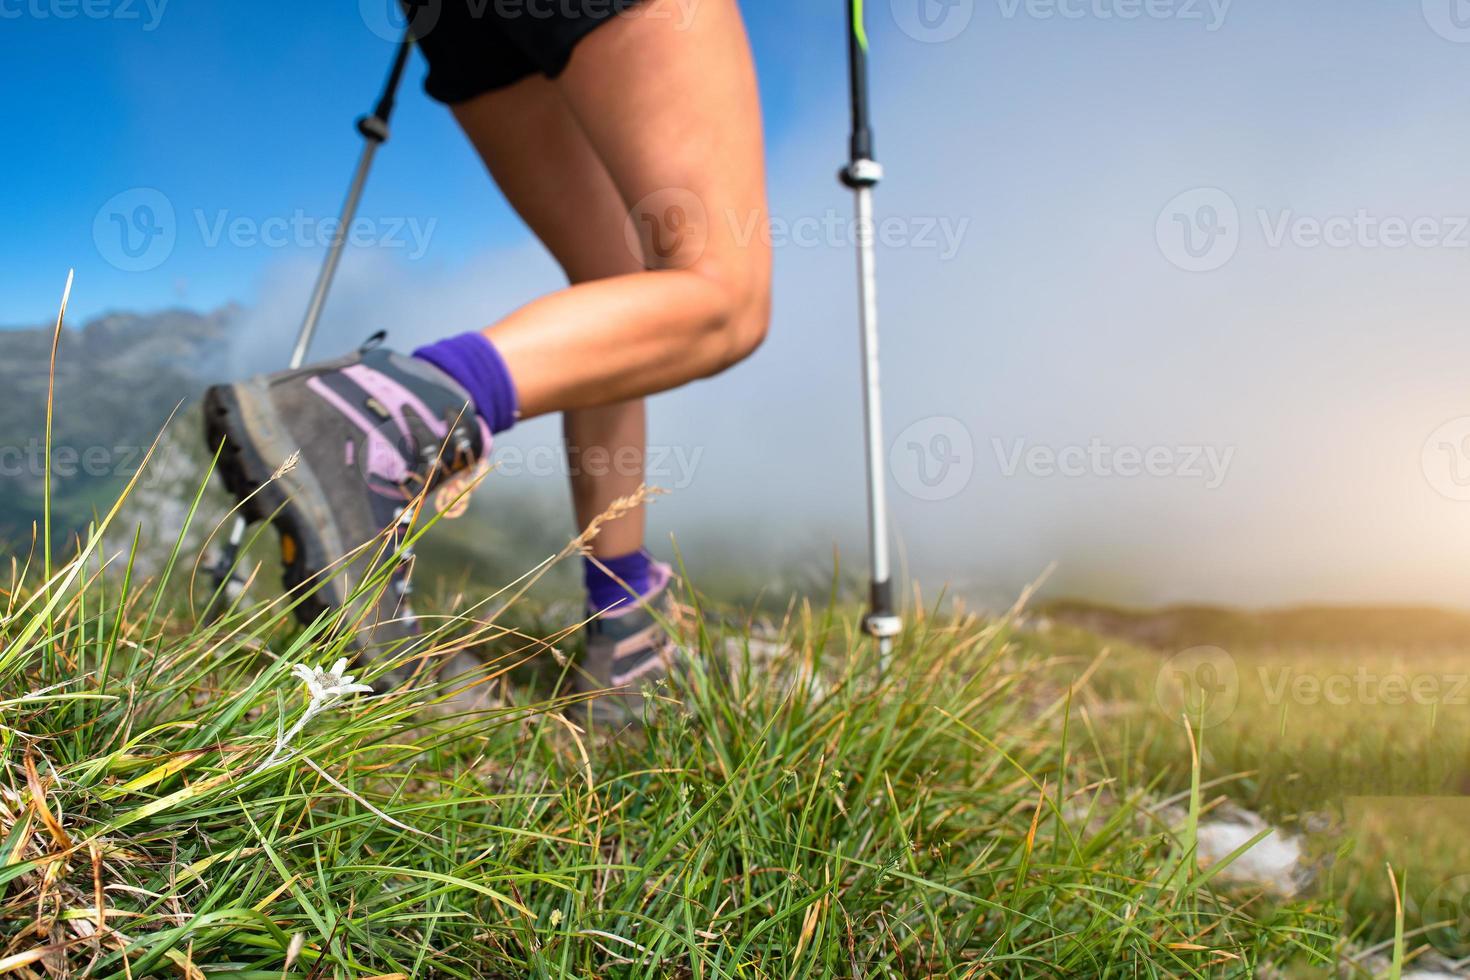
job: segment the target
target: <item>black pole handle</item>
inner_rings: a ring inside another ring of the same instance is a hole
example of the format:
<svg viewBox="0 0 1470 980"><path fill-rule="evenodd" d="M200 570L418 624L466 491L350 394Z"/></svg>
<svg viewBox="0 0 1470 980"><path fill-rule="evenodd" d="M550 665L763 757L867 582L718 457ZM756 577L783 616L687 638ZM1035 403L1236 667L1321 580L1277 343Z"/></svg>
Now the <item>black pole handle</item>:
<svg viewBox="0 0 1470 980"><path fill-rule="evenodd" d="M848 0L848 53L851 120L851 131L849 143L849 161L838 173L840 182L851 189L876 186L882 176L882 168L874 158L874 140L869 114L867 54L868 46L863 14L863 0Z"/></svg>
<svg viewBox="0 0 1470 980"><path fill-rule="evenodd" d="M869 114L868 97L867 40L863 14L863 0L848 0L848 38L851 115L850 160L855 161L874 159L873 137Z"/></svg>
<svg viewBox="0 0 1470 980"><path fill-rule="evenodd" d="M381 143L386 142L389 136L389 123L396 101L396 96L414 41L411 25L405 32L383 91L372 113L359 119L356 124L359 133L366 139Z"/></svg>

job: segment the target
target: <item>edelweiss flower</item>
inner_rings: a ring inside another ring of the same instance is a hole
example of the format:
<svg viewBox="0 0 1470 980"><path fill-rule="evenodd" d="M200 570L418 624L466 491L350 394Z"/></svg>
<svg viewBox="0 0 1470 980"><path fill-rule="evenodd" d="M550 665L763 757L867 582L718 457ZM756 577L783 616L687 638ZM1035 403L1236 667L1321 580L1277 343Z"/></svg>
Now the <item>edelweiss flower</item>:
<svg viewBox="0 0 1470 980"><path fill-rule="evenodd" d="M294 665L291 673L306 684L311 698L290 730L278 733L275 747L269 757L258 767L257 771L265 770L290 754L295 740L314 717L337 706L340 699L355 693L371 693L373 689L370 685L356 683L353 675L346 673L348 662L346 658L341 658L328 670L324 668L313 668L306 664Z"/></svg>
<svg viewBox="0 0 1470 980"><path fill-rule="evenodd" d="M299 664L293 667L293 673L305 682L313 701L329 701L355 693L373 693L370 685L355 683L353 675L346 673L348 662L346 658L340 658L329 671L324 668L313 668L305 664Z"/></svg>

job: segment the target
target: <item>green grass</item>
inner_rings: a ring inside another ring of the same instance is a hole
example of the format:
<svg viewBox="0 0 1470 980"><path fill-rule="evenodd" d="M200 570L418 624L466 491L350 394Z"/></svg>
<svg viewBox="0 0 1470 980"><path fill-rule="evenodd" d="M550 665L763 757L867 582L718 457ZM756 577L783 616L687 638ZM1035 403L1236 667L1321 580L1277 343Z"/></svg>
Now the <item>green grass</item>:
<svg viewBox="0 0 1470 980"><path fill-rule="evenodd" d="M700 625L684 638L711 661L734 654L730 677L648 700L645 733L581 731L541 671L513 681L523 662L558 663L531 610L516 607L445 622L423 660L469 645L486 660L479 677L429 681L386 694L352 697L311 719L285 760L263 766L306 704L292 665L332 662L344 649L328 622L303 632L281 622L282 602L239 609L213 627L198 623L177 598L190 569L183 555L155 582L130 578L126 553L104 564L100 529L46 581L39 562L13 562L0 637L0 927L6 957L49 957L100 976L217 969L242 975L645 976L966 975L1171 976L1247 974L1261 961L1325 956L1337 931L1320 906L1281 906L1220 892L1190 858L1187 837L1148 809L1148 785L1123 780L1072 714L1060 664L1015 645L1006 621L916 615L897 652L897 668L881 678L843 608L794 607L777 635L751 641L744 628ZM473 682L487 704L472 714L444 714L445 693Z"/></svg>
<svg viewBox="0 0 1470 980"><path fill-rule="evenodd" d="M1240 645L1209 654L1217 695L1206 707L1200 773L1211 797L1240 804L1305 839L1313 875L1307 893L1341 908L1349 931L1363 945L1390 942L1406 922L1409 953L1435 950L1456 961L1470 954L1463 909L1470 898L1470 848L1463 832L1470 814L1470 730L1470 648L1436 644ZM1082 697L1086 710L1106 719L1103 754L1159 775L1162 791L1187 792L1192 774L1179 760L1190 744L1184 727L1164 721L1168 714L1200 693L1196 690L1159 695L1179 677L1169 653L1115 643L1105 665L1094 674ZM1046 639L1049 646L1090 648L1099 641L1090 634L1061 627ZM1401 908L1385 866L1396 869ZM1193 672L1185 671L1184 687L1192 687Z"/></svg>
<svg viewBox="0 0 1470 980"><path fill-rule="evenodd" d="M294 666L330 664L346 653L353 617L347 611L300 630L287 616L293 597L256 596L211 625L198 618L190 555L174 544L152 578L136 574L136 550L149 530L116 527L113 507L69 551L14 554L0 591L0 968L23 975L305 977L813 977L820 976L1107 977L1256 976L1273 964L1326 965L1342 935L1330 899L1287 902L1225 888L1218 864L1201 871L1192 848L1203 800L1198 745L1184 744L1171 760L1194 783L1183 822L1158 804L1163 775L1120 755L1084 705L1091 651L1020 640L1011 621L913 609L889 671L881 674L847 604L793 602L777 628L755 632L733 611L708 609L692 590L682 640L704 662L729 668L645 699L645 728L620 733L581 726L576 704L556 693L577 642L556 617L522 597L524 583L442 616L411 660L421 669L413 684L387 690L381 675L410 656L363 665L357 672L378 690L311 707ZM460 678L435 677L433 664L461 648L477 652L484 667ZM381 570L356 586L365 595L386 585Z"/></svg>

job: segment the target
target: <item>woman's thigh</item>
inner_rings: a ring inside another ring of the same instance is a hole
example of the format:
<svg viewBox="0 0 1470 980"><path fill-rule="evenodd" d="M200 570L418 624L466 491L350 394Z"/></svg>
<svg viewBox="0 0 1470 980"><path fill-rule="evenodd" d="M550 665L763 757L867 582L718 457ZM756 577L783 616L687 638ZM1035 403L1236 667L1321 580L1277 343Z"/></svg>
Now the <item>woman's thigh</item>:
<svg viewBox="0 0 1470 980"><path fill-rule="evenodd" d="M557 260L572 283L640 271L644 266L640 255L625 241L626 207L607 170L555 85L544 77L535 76L453 106L453 113L507 200Z"/></svg>
<svg viewBox="0 0 1470 980"><path fill-rule="evenodd" d="M652 267L695 268L725 280L741 292L762 296L770 283L762 131L756 78L744 26L735 0L703 0L691 6L674 0L652 0L596 29L577 46L565 71L554 82L613 182L644 246L644 260Z"/></svg>

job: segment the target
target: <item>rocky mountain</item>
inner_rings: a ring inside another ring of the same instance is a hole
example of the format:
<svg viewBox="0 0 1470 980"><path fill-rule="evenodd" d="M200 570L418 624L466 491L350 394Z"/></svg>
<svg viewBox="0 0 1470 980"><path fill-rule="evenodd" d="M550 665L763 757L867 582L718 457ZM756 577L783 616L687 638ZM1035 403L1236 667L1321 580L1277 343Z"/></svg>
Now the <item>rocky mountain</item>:
<svg viewBox="0 0 1470 980"><path fill-rule="evenodd" d="M228 371L226 340L241 310L230 306L207 314L175 309L148 315L110 314L62 331L57 348L51 471L54 528L62 538L85 525L96 509L106 509L136 470L150 445L174 413L167 444L157 472L144 473L145 485L195 472L202 452L191 408L206 385ZM45 469L44 446L52 325L0 330L0 390L8 395L0 404L0 535L12 542L29 540L32 528L42 515Z"/></svg>
<svg viewBox="0 0 1470 980"><path fill-rule="evenodd" d="M175 309L147 315L111 314L62 331L57 356L52 472L52 543L65 551L93 517L108 510L140 466L155 437L164 434L114 525L106 551L111 556L130 549L135 527L142 532L137 568L145 574L159 570L180 534L210 463L201 435L198 400L207 384L245 372L229 360L245 318L242 308L228 307L207 314ZM0 330L0 390L12 396L0 402L0 554L26 552L43 513L44 436L52 325ZM483 509L490 492L481 490L470 513L456 523L454 534L434 534L421 550L422 566L443 574L419 575L425 590L464 589L472 583L503 585L560 548L574 531L564 500L511 499L497 492L493 518ZM183 540L189 562L211 540L218 545L232 502L213 480ZM274 537L266 534L263 554L274 551Z"/></svg>

